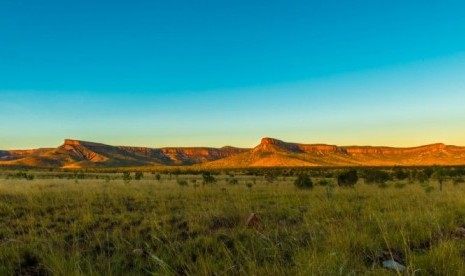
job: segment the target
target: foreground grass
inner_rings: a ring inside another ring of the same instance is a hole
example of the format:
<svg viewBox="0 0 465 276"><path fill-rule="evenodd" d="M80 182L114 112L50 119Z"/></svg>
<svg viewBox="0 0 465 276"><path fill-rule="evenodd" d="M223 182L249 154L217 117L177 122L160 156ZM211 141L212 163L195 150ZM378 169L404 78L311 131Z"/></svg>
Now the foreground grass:
<svg viewBox="0 0 465 276"><path fill-rule="evenodd" d="M82 180L78 181L61 179L27 181L0 179L0 275L22 274L87 275L135 275L146 274L169 275L216 275L231 274L252 275L371 274L376 275L393 273L381 268L387 254L406 266L408 274L429 275L465 275L465 240L456 229L465 225L465 186L446 184L442 192L435 190L428 193L418 184L409 184L400 189L393 186L382 188L358 183L354 189L336 189L332 197L328 197L326 188L318 186L312 190L296 190L292 184L293 178L280 178L272 184L259 181L251 185L252 180L243 177L236 186L222 182L204 187L192 184L195 176L178 176L188 182L188 187L182 187L173 179L131 181L128 185L120 180ZM248 229L245 225L246 219L254 211L263 222L263 229Z"/></svg>

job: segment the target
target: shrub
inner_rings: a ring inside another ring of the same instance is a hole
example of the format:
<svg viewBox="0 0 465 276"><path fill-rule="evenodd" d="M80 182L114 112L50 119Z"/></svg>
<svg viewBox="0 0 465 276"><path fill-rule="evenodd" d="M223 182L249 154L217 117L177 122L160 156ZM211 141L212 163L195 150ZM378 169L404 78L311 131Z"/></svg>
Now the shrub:
<svg viewBox="0 0 465 276"><path fill-rule="evenodd" d="M403 180L407 179L410 175L409 172L407 172L402 169L397 169L394 171L394 175L397 180Z"/></svg>
<svg viewBox="0 0 465 276"><path fill-rule="evenodd" d="M347 187L350 186L354 186L358 181L358 175L356 170L351 170L340 174L338 177L338 185Z"/></svg>
<svg viewBox="0 0 465 276"><path fill-rule="evenodd" d="M210 172L204 172L202 175L203 180L203 184L212 184L216 182L216 179L212 176Z"/></svg>
<svg viewBox="0 0 465 276"><path fill-rule="evenodd" d="M125 183L129 183L132 179L131 174L128 172L123 172L123 179Z"/></svg>
<svg viewBox="0 0 465 276"><path fill-rule="evenodd" d="M272 183L276 180L277 176L275 173L271 172L267 172L264 176L265 180L269 183Z"/></svg>
<svg viewBox="0 0 465 276"><path fill-rule="evenodd" d="M307 175L309 174L301 173L303 174L299 174L297 178L294 182L294 184L297 188L302 189L311 189L313 188L313 184L311 178Z"/></svg>
<svg viewBox="0 0 465 276"><path fill-rule="evenodd" d="M385 184L389 179L390 181L390 176L387 172L379 170L367 170L366 172L365 170L364 176L365 182L369 184L373 183L380 184Z"/></svg>
<svg viewBox="0 0 465 276"><path fill-rule="evenodd" d="M136 181L137 180L141 180L143 177L143 173L141 172L136 172L134 177Z"/></svg>
<svg viewBox="0 0 465 276"><path fill-rule="evenodd" d="M423 173L428 177L428 179L432 177L430 176L432 176L434 172L434 168L432 167L428 167L423 169Z"/></svg>
<svg viewBox="0 0 465 276"><path fill-rule="evenodd" d="M434 178L438 181L439 185L439 189L442 191L443 186L443 182L445 181L446 174L445 170L441 167L435 167L432 176Z"/></svg>
<svg viewBox="0 0 465 276"><path fill-rule="evenodd" d="M453 170L449 170L449 176L452 177L461 177L465 176L465 168L461 167L459 168L454 168Z"/></svg>
<svg viewBox="0 0 465 276"><path fill-rule="evenodd" d="M188 186L188 184L187 180L178 179L177 182L178 185L181 186Z"/></svg>
<svg viewBox="0 0 465 276"><path fill-rule="evenodd" d="M419 171L418 173L417 171L415 178L421 183L425 183L429 179L428 175L424 172L423 171Z"/></svg>

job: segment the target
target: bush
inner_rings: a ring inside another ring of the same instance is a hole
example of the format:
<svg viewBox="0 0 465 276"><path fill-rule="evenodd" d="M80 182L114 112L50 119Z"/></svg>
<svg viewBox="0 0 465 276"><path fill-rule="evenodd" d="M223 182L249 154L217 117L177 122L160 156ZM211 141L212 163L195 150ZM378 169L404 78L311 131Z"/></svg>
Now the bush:
<svg viewBox="0 0 465 276"><path fill-rule="evenodd" d="M307 175L309 174L301 173L303 174L299 174L297 178L294 182L294 184L297 188L302 189L311 189L313 188L313 184L311 178Z"/></svg>
<svg viewBox="0 0 465 276"><path fill-rule="evenodd" d="M275 173L271 172L267 172L264 176L265 180L269 183L272 183L276 180L277 176Z"/></svg>
<svg viewBox="0 0 465 276"><path fill-rule="evenodd" d="M143 177L144 176L142 172L136 172L135 175L135 180L141 180Z"/></svg>
<svg viewBox="0 0 465 276"><path fill-rule="evenodd" d="M178 179L177 182L178 185L181 186L188 186L188 184L187 180L184 180Z"/></svg>
<svg viewBox="0 0 465 276"><path fill-rule="evenodd" d="M351 170L340 174L338 177L338 185L343 187L354 186L358 181L358 175L356 170Z"/></svg>
<svg viewBox="0 0 465 276"><path fill-rule="evenodd" d="M389 179L390 181L390 176L387 172L379 170L367 170L366 172L365 170L364 176L365 182L369 184L373 183L380 184L385 184Z"/></svg>
<svg viewBox="0 0 465 276"><path fill-rule="evenodd" d="M129 183L132 179L131 174L128 172L123 172L123 179L125 183Z"/></svg>
<svg viewBox="0 0 465 276"><path fill-rule="evenodd" d="M421 171L420 171L416 173L415 177L420 183L424 183L428 181L429 177L428 176L425 172Z"/></svg>
<svg viewBox="0 0 465 276"><path fill-rule="evenodd" d="M204 172L202 175L203 180L203 184L212 184L216 182L216 179L212 176L210 172Z"/></svg>
<svg viewBox="0 0 465 276"><path fill-rule="evenodd" d="M397 169L394 171L394 175L397 180L403 180L407 179L410 175L409 172L407 172L402 169Z"/></svg>
<svg viewBox="0 0 465 276"><path fill-rule="evenodd" d="M453 170L449 170L449 176L452 177L461 177L465 176L465 168L461 167L459 168L454 168Z"/></svg>
<svg viewBox="0 0 465 276"><path fill-rule="evenodd" d="M432 176L434 172L434 168L432 167L428 167L423 169L423 173L428 177L428 179L432 177L430 176Z"/></svg>

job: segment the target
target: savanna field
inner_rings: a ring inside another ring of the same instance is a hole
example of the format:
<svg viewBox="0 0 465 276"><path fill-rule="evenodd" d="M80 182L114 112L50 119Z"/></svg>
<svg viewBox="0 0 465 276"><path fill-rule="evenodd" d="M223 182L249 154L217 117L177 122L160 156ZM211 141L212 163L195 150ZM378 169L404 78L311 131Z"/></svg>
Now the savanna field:
<svg viewBox="0 0 465 276"><path fill-rule="evenodd" d="M110 172L36 171L2 171L0 178L0 275L345 275L349 274L388 275L396 274L421 275L465 275L465 197L464 170L460 168L410 168L406 169L384 168L380 169L357 169L358 180L355 185L338 186L338 176L345 173L347 169L297 169L277 170L190 172L170 171L134 173ZM386 260L399 265L398 269L386 267ZM303 176L304 180L299 188L294 184ZM257 218L248 221L253 212Z"/></svg>

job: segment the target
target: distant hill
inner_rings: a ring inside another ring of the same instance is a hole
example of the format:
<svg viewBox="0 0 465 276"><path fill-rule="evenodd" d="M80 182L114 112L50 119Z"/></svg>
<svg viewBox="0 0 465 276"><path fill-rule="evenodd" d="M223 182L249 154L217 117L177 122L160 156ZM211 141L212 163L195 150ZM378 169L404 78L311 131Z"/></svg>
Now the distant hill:
<svg viewBox="0 0 465 276"><path fill-rule="evenodd" d="M341 147L333 145L319 144L305 144L289 143L271 138L263 138L260 144L251 150L226 158L215 161L205 164L205 166L212 167L264 167L287 166L400 166L423 165L465 165L465 147L449 146L440 143L417 147L405 148L382 147L360 146L353 146Z"/></svg>
<svg viewBox="0 0 465 276"><path fill-rule="evenodd" d="M465 147L451 146L439 143L417 147L405 148L360 146L340 146L321 144L304 144L290 143L271 138L263 138L258 146L252 149L247 149L231 147L216 148L200 147L182 147L154 148L119 146L113 146L97 143L66 139L63 145L56 148L50 148L27 150L0 150L0 165L9 166L22 166L48 168L126 167L131 166L161 166L180 165L185 166L199 164L204 168L254 167L317 166L400 166L423 165L465 165Z"/></svg>
<svg viewBox="0 0 465 276"><path fill-rule="evenodd" d="M200 147L184 148L161 148L157 149L141 147L113 146L97 143L66 139L63 145L56 148L21 151L0 151L0 165L24 166L35 167L79 168L92 167L117 167L136 166L189 165L203 163L231 156L246 151L245 149L231 147L215 148Z"/></svg>

